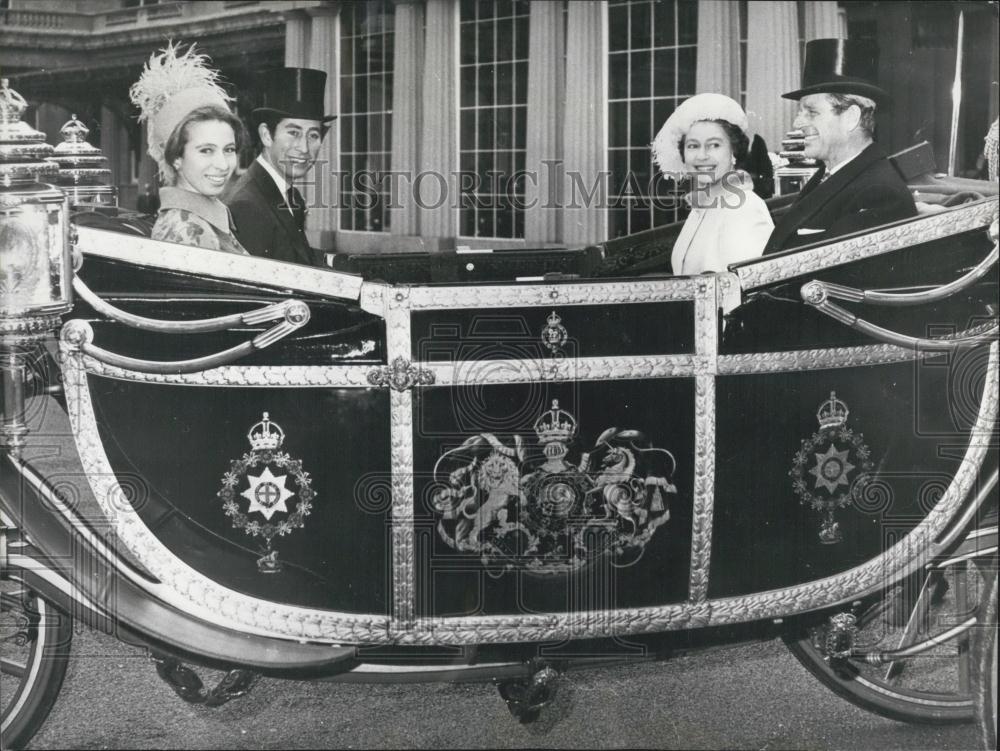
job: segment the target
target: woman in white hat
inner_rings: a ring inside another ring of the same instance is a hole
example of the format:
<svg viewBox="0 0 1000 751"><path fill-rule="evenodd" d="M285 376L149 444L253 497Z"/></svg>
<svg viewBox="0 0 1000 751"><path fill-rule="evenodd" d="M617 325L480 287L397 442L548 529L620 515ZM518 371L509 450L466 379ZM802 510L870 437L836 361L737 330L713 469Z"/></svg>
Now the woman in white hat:
<svg viewBox="0 0 1000 751"><path fill-rule="evenodd" d="M194 53L193 45L181 56L177 46L169 45L165 49L153 54L130 92L132 102L140 108L140 120L148 124L148 152L157 163L164 186L160 190L160 209L151 235L154 239L247 255L246 251L234 237L229 210L218 198L237 166L238 152L244 136L243 125L228 107L230 98L218 84L218 73L207 66L207 56Z"/></svg>
<svg viewBox="0 0 1000 751"><path fill-rule="evenodd" d="M754 193L752 180L744 168L749 151L750 135L746 114L737 102L722 94L704 93L687 99L670 116L657 135L652 146L654 159L666 178L690 181L692 189L686 197L692 209L675 243L671 256L673 274L684 275L725 271L729 265L760 256L774 226L767 208L762 199Z"/></svg>

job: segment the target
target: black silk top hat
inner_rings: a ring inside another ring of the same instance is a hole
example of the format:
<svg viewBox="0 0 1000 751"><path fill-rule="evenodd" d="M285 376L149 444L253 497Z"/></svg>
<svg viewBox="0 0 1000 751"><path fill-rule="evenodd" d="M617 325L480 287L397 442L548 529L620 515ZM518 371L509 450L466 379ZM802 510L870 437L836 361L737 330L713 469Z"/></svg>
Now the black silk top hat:
<svg viewBox="0 0 1000 751"><path fill-rule="evenodd" d="M796 100L808 95L820 93L853 94L870 98L880 105L888 102L888 94L877 84L878 48L865 40L831 39L814 39L806 43L805 61L800 89L783 94L784 98Z"/></svg>
<svg viewBox="0 0 1000 751"><path fill-rule="evenodd" d="M262 106L253 110L252 115L256 125L269 116L274 115L284 118L315 120L325 123L336 119L336 115L324 114L324 98L327 75L324 71L306 68L286 67L264 73L262 90L263 96Z"/></svg>

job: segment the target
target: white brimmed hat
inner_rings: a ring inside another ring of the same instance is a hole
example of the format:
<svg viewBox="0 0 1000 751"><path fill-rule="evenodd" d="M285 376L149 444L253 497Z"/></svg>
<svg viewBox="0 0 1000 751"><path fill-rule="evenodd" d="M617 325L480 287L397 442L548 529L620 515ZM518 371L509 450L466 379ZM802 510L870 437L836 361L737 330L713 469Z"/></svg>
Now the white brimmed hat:
<svg viewBox="0 0 1000 751"><path fill-rule="evenodd" d="M739 104L730 97L716 93L702 93L689 98L679 105L665 122L656 136L651 146L654 161L667 177L683 174L687 171L678 145L695 122L710 120L724 120L738 127L748 138L752 139L747 115Z"/></svg>

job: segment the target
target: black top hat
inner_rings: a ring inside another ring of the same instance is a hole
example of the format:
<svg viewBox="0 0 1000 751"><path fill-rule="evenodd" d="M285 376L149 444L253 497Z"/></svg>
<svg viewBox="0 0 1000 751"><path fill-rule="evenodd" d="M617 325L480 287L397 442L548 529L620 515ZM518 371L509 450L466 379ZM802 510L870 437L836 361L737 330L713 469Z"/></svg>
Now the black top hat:
<svg viewBox="0 0 1000 751"><path fill-rule="evenodd" d="M325 123L336 119L336 115L323 114L327 73L320 70L306 68L286 67L265 72L262 89L264 105L251 111L255 126L271 115L277 115L284 118L315 120Z"/></svg>
<svg viewBox="0 0 1000 751"><path fill-rule="evenodd" d="M823 93L854 94L867 97L882 105L888 102L888 94L877 84L878 48L865 40L831 39L815 39L806 43L805 61L800 89L783 94L784 98L797 100L810 94Z"/></svg>

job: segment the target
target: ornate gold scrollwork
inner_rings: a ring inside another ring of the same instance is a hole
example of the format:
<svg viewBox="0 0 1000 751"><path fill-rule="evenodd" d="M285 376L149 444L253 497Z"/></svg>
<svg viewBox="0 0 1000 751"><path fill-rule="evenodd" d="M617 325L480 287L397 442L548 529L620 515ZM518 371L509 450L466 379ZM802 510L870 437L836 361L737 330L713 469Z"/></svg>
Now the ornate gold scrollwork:
<svg viewBox="0 0 1000 751"><path fill-rule="evenodd" d="M394 359L391 364L372 369L367 376L368 382L374 386L388 386L400 392L405 391L417 385L431 385L435 383L435 376L432 371L416 367L405 357L399 356Z"/></svg>

